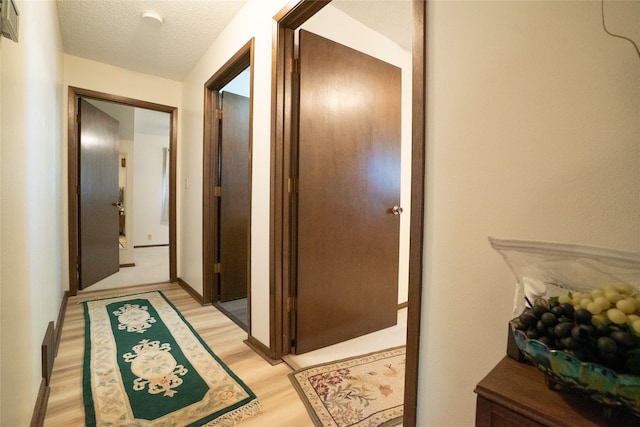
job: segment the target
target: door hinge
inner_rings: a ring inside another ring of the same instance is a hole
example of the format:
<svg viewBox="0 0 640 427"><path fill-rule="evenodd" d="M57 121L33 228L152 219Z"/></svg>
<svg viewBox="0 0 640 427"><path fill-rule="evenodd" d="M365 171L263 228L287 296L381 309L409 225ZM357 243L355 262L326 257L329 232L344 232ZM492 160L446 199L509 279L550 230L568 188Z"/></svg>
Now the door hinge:
<svg viewBox="0 0 640 427"><path fill-rule="evenodd" d="M215 263L214 266L214 274L219 274L221 271L221 264L219 263Z"/></svg>
<svg viewBox="0 0 640 427"><path fill-rule="evenodd" d="M296 310L296 297L288 297L287 300L287 312L297 311Z"/></svg>
<svg viewBox="0 0 640 427"><path fill-rule="evenodd" d="M288 178L288 193L297 193L298 191L298 178Z"/></svg>
<svg viewBox="0 0 640 427"><path fill-rule="evenodd" d="M290 58L290 73L295 74L299 74L299 59L297 58Z"/></svg>
<svg viewBox="0 0 640 427"><path fill-rule="evenodd" d="M214 189L214 197L221 197L221 186L215 186Z"/></svg>
<svg viewBox="0 0 640 427"><path fill-rule="evenodd" d="M215 112L215 116L217 120L222 120L223 116L223 110L221 109L216 109Z"/></svg>

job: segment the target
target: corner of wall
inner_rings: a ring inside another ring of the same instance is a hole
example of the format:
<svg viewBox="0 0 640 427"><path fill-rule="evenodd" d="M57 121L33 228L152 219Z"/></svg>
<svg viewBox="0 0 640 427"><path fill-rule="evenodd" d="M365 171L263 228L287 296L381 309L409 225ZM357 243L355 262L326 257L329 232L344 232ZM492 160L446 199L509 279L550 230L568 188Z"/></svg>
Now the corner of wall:
<svg viewBox="0 0 640 427"><path fill-rule="evenodd" d="M0 425L28 425L38 396L41 380L41 358L40 343L50 321L55 320L63 292L63 270L61 226L63 219L61 190L62 184L62 156L61 151L63 105L62 101L62 46L55 1L39 2L22 1L17 4L20 12L19 42L0 40L0 89L2 93L0 104L1 115L0 186L2 203L0 207L0 230L2 237L0 244L1 304L2 363L0 398Z"/></svg>

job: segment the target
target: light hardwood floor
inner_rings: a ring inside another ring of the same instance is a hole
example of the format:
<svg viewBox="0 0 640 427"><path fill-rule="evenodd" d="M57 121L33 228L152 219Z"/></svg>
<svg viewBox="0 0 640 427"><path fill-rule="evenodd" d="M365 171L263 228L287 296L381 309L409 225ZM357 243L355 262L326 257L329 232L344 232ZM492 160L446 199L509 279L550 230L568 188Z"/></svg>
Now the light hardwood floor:
<svg viewBox="0 0 640 427"><path fill-rule="evenodd" d="M74 427L84 425L84 409L82 393L82 372L84 348L84 317L82 301L96 298L157 289L161 290L178 309L209 346L255 393L263 406L262 414L239 423L239 427L276 427L281 426L312 427L313 423L287 375L292 370L284 363L273 366L243 343L247 337L246 333L228 318L211 306L202 306L179 286L174 284L160 284L126 289L116 289L105 291L87 292L69 299L64 322L58 356L56 357L51 381L51 389L44 426L49 427Z"/></svg>

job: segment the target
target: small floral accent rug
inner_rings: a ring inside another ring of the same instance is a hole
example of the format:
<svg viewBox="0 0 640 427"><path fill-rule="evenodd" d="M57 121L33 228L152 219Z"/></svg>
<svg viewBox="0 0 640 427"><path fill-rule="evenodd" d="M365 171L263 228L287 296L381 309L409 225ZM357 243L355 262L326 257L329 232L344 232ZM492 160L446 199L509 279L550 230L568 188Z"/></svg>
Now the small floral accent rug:
<svg viewBox="0 0 640 427"><path fill-rule="evenodd" d="M406 348L404 346L347 359L304 368L289 374L290 379L305 404L310 415L316 425L326 427L355 427L394 426L402 423L403 411L405 363Z"/></svg>
<svg viewBox="0 0 640 427"><path fill-rule="evenodd" d="M85 404L85 418L87 426L177 427L182 426L234 426L237 422L260 412L260 404L255 395L212 351L183 317L160 291L137 294L85 302L85 351L83 375L83 393Z"/></svg>

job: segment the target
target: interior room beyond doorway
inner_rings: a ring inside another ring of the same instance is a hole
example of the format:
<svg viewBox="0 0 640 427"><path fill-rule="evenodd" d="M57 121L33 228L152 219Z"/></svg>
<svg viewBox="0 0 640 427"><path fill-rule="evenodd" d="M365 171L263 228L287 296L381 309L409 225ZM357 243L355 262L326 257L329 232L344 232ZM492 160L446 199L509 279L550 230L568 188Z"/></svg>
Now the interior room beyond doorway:
<svg viewBox="0 0 640 427"><path fill-rule="evenodd" d="M69 197L69 291L71 296L76 295L78 290L86 288L79 273L83 260L80 230L81 206L80 196L76 190L82 188L81 161L81 152L82 140L78 133L82 122L79 118L81 101L89 100L108 109L128 108L132 111L140 111L139 117L154 117L161 116L164 121L162 128L162 146L155 151L154 169L158 171L153 180L157 191L148 191L144 184L138 192L138 196L153 195L157 202L142 200L143 206L149 205L157 217L157 228L149 229L144 225L137 230L143 234L142 238L136 235L133 227L135 212L142 213L145 209L134 209L134 184L144 183L144 178L133 180L131 173L122 173L126 181L124 188L120 188L121 201L117 198L120 175L116 181L116 197L108 203L119 207L113 212L120 215L121 225L115 232L114 241L114 248L116 255L124 250L131 251L137 246L160 246L167 245L167 254L164 263L169 270L160 281L172 281L177 279L176 228L176 156L170 153L177 153L177 109L173 107L69 86L69 114L68 127L69 175L68 180L69 194L78 194L74 197ZM135 148L131 146L127 153L122 151L112 167L133 169L135 162ZM130 140L133 141L136 128L151 139L156 138L153 131L144 130L140 121L136 124L134 118L123 120L119 119L130 128ZM136 265L132 254L129 259L119 258L122 267ZM114 111L104 112L110 116L117 115ZM139 158L143 159L150 156L140 153ZM126 148L126 141L116 149ZM161 237L161 241L154 241L154 237Z"/></svg>

